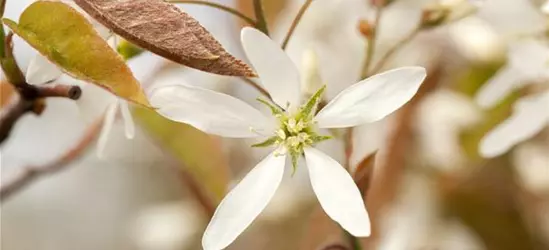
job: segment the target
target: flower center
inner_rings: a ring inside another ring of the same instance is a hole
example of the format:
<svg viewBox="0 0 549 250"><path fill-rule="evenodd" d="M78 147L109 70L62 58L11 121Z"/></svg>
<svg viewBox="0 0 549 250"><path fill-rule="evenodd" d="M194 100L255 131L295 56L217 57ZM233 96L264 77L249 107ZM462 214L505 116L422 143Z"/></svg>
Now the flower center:
<svg viewBox="0 0 549 250"><path fill-rule="evenodd" d="M313 118L324 91L326 87L321 87L309 100L309 101L300 107L295 114L290 114L278 106L261 99L257 100L269 107L273 115L277 118L279 125L279 129L276 130L274 135L263 142L253 145L255 147L265 147L274 145L278 147L276 154L281 155L289 154L292 159L292 163L295 171L297 167L297 160L303 153L304 148L308 147L320 142L332 138L329 136L325 136L317 134L314 125Z"/></svg>

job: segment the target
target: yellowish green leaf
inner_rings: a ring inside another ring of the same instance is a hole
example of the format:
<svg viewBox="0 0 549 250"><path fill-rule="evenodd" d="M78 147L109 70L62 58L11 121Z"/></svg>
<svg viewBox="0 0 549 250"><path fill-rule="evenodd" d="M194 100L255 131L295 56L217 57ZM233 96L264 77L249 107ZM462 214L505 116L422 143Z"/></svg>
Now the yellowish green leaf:
<svg viewBox="0 0 549 250"><path fill-rule="evenodd" d="M117 54L95 30L89 21L76 10L62 2L46 1L37 1L29 6L21 15L18 23L8 19L2 20L11 30L22 38L43 55L58 66L65 72L74 77L100 86L125 99L144 106L151 107L139 83L125 63L122 57Z"/></svg>

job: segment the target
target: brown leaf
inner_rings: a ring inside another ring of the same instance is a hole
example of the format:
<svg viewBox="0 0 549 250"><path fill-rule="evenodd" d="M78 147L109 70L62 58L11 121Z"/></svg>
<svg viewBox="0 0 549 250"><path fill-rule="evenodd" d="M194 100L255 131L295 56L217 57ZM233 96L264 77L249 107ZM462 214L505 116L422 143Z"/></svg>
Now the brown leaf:
<svg viewBox="0 0 549 250"><path fill-rule="evenodd" d="M156 54L181 64L204 71L222 75L252 77L256 76L252 69L246 64L230 55L212 35L192 17L175 6L160 0L74 0L78 5L94 18L120 36L133 43Z"/></svg>
<svg viewBox="0 0 549 250"><path fill-rule="evenodd" d="M370 182L372 175L377 152L375 152L366 157L358 164L357 168L354 173L353 177L363 197L365 197L367 191L370 185Z"/></svg>

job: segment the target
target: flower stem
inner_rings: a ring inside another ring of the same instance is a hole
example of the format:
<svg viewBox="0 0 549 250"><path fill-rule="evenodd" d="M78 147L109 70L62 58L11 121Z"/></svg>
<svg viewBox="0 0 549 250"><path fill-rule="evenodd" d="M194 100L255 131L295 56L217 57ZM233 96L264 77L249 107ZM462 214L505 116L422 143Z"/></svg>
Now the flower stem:
<svg viewBox="0 0 549 250"><path fill-rule="evenodd" d="M256 28L260 30L267 35L269 35L268 27L266 19L262 0L254 0L253 2L256 21Z"/></svg>
<svg viewBox="0 0 549 250"><path fill-rule="evenodd" d="M372 68L371 74L374 74L380 71L385 65L392 56L401 49L412 40L420 33L421 29L421 28L418 24L418 27L417 27L404 37L386 52L379 61L376 66Z"/></svg>
<svg viewBox="0 0 549 250"><path fill-rule="evenodd" d="M363 67L361 74L361 79L366 79L369 75L369 69L373 61L374 54L376 47L376 41L378 30L383 12L383 8L384 2L384 0L376 1L376 8L374 24L372 28L372 31L371 35L367 37L367 45L365 61Z"/></svg>
<svg viewBox="0 0 549 250"><path fill-rule="evenodd" d="M175 3L186 4L190 4L203 5L219 9L226 12L234 15L240 18L245 21L249 24L255 27L258 27L258 23L254 20L241 12L233 8L220 4L206 1L198 0L168 0L168 2Z"/></svg>
<svg viewBox="0 0 549 250"><path fill-rule="evenodd" d="M282 49L285 49L287 46L296 28L299 23L305 12L308 8L312 2L312 0L306 0L304 4L301 7L293 21L287 34L284 39L283 43L282 44Z"/></svg>

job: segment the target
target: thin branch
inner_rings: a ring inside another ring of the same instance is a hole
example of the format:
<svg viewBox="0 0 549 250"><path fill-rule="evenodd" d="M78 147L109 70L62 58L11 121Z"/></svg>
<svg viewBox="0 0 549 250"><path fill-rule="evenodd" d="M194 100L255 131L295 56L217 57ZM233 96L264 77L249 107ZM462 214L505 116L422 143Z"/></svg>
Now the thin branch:
<svg viewBox="0 0 549 250"><path fill-rule="evenodd" d="M374 68L372 69L371 74L374 74L379 72L393 55L400 50L411 41L419 34L421 30L421 26L418 26L399 41L385 53Z"/></svg>
<svg viewBox="0 0 549 250"><path fill-rule="evenodd" d="M169 0L167 1L173 3L186 4L190 4L203 5L219 9L226 12L234 15L240 18L245 21L249 24L255 27L257 27L258 26L256 21L237 10L227 6L220 4L206 1L196 0Z"/></svg>
<svg viewBox="0 0 549 250"><path fill-rule="evenodd" d="M24 83L15 86L19 94L18 98L14 98L8 107L3 108L0 114L0 143L4 142L9 136L16 122L24 115L28 112L33 112L39 115L44 108L44 102L40 99L48 97L62 97L74 100L76 100L80 97L81 93L80 87L67 85L45 86L35 86Z"/></svg>
<svg viewBox="0 0 549 250"><path fill-rule="evenodd" d="M269 35L268 27L266 19L262 0L254 0L253 3L255 16L256 18L256 28L260 30L267 35Z"/></svg>
<svg viewBox="0 0 549 250"><path fill-rule="evenodd" d="M25 100L19 97L13 99L7 107L3 108L0 114L0 143L6 140L9 136L13 128L16 123L23 115L32 110L33 103Z"/></svg>
<svg viewBox="0 0 549 250"><path fill-rule="evenodd" d="M272 99L268 91L258 84L258 83L251 79L245 77L241 77L242 80L246 83L254 88L263 95L269 98L270 99Z"/></svg>
<svg viewBox="0 0 549 250"><path fill-rule="evenodd" d="M77 100L81 97L82 91L80 87L79 86L63 85L56 85L50 86L44 85L46 86L38 86L37 88L38 92L37 94L39 98L50 97L60 97L67 98L73 100Z"/></svg>
<svg viewBox="0 0 549 250"><path fill-rule="evenodd" d="M25 188L34 181L41 177L58 172L70 166L71 163L81 158L100 131L103 123L103 118L100 118L92 125L88 129L84 135L75 146L55 160L48 164L35 166L28 166L24 168L16 175L11 179L0 184L0 201L4 201Z"/></svg>
<svg viewBox="0 0 549 250"><path fill-rule="evenodd" d="M376 47L376 41L379 27L383 12L384 0L378 0L380 1L375 1L376 5L375 19L374 23L372 27L372 31L371 35L367 37L367 46L365 60L362 70L361 75L361 79L366 79L369 75L369 69L373 61L374 54Z"/></svg>
<svg viewBox="0 0 549 250"><path fill-rule="evenodd" d="M283 41L282 45L282 49L285 49L287 46L296 28L303 16L306 11L312 2L312 0L306 0L298 12L291 25Z"/></svg>

